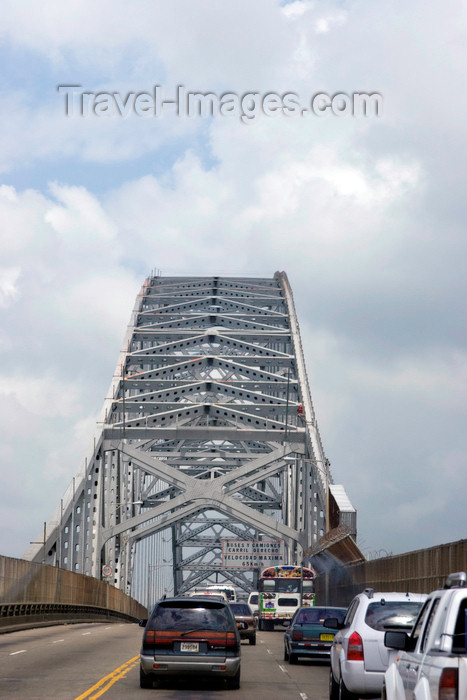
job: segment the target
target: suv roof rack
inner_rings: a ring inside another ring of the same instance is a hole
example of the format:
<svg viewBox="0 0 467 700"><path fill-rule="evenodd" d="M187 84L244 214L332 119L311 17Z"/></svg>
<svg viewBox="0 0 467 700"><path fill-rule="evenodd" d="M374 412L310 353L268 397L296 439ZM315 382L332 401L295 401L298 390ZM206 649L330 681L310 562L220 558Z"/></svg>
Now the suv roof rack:
<svg viewBox="0 0 467 700"><path fill-rule="evenodd" d="M453 573L448 576L445 583L444 588L445 589L456 587L466 587L467 583L467 576L466 572L456 572L458 573Z"/></svg>
<svg viewBox="0 0 467 700"><path fill-rule="evenodd" d="M374 589L370 587L371 588L365 588L363 592L363 593L367 595L370 599L374 597Z"/></svg>

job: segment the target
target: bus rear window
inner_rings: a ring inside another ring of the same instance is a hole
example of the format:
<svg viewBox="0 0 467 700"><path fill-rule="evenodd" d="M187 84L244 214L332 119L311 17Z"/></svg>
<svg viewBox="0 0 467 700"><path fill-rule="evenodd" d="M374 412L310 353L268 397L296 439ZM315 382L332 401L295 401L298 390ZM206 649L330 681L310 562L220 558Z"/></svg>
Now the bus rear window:
<svg viewBox="0 0 467 700"><path fill-rule="evenodd" d="M278 606L281 607L296 607L298 603L297 599L295 598L287 598L283 597L278 599Z"/></svg>

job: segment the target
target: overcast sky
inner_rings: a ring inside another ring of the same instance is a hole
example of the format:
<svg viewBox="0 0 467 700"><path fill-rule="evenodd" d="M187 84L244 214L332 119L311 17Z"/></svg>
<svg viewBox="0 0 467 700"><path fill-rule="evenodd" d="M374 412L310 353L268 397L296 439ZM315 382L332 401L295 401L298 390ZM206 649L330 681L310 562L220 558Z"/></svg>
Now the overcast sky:
<svg viewBox="0 0 467 700"><path fill-rule="evenodd" d="M6 0L0 6L1 115L0 402L0 554L21 557L59 504L61 496L84 462L138 290L152 268L171 275L273 275L276 270L287 271L297 306L313 399L334 482L343 484L358 513L358 543L367 556L408 551L466 538L467 451L466 398L467 363L465 302L466 232L466 4L416 0L388 3L359 0L245 1L172 0L168 1L79 0L38 2ZM87 116L67 115L61 85L79 85L84 93L152 94L158 84L166 101L174 99L177 85L190 92L279 94L294 93L306 107L315 93L380 93L384 102L381 116L268 114L182 117L169 107L158 117L129 110L126 118L90 107Z"/></svg>

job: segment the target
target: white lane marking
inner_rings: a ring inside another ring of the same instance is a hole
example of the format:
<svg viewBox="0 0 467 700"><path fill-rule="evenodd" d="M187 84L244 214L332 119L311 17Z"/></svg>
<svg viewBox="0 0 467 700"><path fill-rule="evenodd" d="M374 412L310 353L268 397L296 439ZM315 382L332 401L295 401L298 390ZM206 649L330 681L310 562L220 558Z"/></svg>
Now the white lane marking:
<svg viewBox="0 0 467 700"><path fill-rule="evenodd" d="M87 633L82 633L82 636L90 635L92 633L90 632L85 632Z"/></svg>
<svg viewBox="0 0 467 700"><path fill-rule="evenodd" d="M280 668L282 672L286 673L287 672L285 667L279 664L279 668Z"/></svg>
<svg viewBox="0 0 467 700"><path fill-rule="evenodd" d="M272 654L272 651L269 649L267 649L267 653L270 654Z"/></svg>
<svg viewBox="0 0 467 700"><path fill-rule="evenodd" d="M260 643L263 644L264 644L264 640L260 640Z"/></svg>
<svg viewBox="0 0 467 700"><path fill-rule="evenodd" d="M104 629L111 629L112 626L109 626Z"/></svg>
<svg viewBox="0 0 467 700"><path fill-rule="evenodd" d="M301 696L302 700L308 700L308 696L304 693L300 693L300 698Z"/></svg>
<svg viewBox="0 0 467 700"><path fill-rule="evenodd" d="M54 639L53 644L63 642L66 640L62 639L58 639L60 640L55 640Z"/></svg>
<svg viewBox="0 0 467 700"><path fill-rule="evenodd" d="M24 653L28 650L21 650L14 652L10 653L10 655L14 655L22 653Z"/></svg>

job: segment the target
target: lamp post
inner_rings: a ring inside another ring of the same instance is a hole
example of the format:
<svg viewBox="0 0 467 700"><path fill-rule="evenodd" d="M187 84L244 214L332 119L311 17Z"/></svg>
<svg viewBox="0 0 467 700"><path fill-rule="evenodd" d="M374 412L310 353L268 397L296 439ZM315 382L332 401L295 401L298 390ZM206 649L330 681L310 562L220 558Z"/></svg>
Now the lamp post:
<svg viewBox="0 0 467 700"><path fill-rule="evenodd" d="M30 541L30 544L41 544L43 547L43 555L42 564L45 564L45 556L46 536L46 522L44 522L43 525L43 540L41 541Z"/></svg>
<svg viewBox="0 0 467 700"><path fill-rule="evenodd" d="M148 614L150 614L151 610L151 592L152 574L152 570L158 567L158 565L154 565L148 564L148 569L147 590L147 604Z"/></svg>
<svg viewBox="0 0 467 700"><path fill-rule="evenodd" d="M138 500L133 502L127 503L121 503L109 513L107 517L109 519L118 512L119 509L125 506L139 505L142 506L144 505L144 501L140 500Z"/></svg>
<svg viewBox="0 0 467 700"><path fill-rule="evenodd" d="M302 558L301 562L300 571L300 609L303 605L303 573L304 561Z"/></svg>
<svg viewBox="0 0 467 700"><path fill-rule="evenodd" d="M151 594L153 586L153 577L152 573L155 569L157 573L157 571L165 567L172 567L172 562L167 562L167 560L163 559L164 563L158 564L152 564L148 563L147 591L147 603L148 613L150 612L151 602ZM167 585L164 590L167 591ZM159 593L159 585L157 593ZM160 577L158 580L160 584Z"/></svg>

